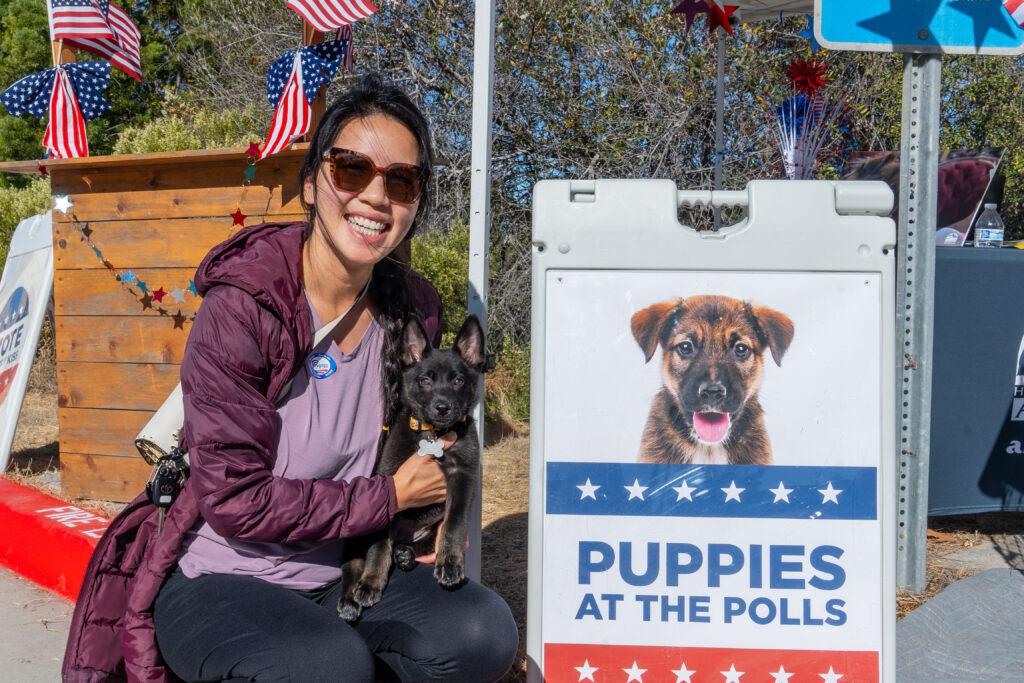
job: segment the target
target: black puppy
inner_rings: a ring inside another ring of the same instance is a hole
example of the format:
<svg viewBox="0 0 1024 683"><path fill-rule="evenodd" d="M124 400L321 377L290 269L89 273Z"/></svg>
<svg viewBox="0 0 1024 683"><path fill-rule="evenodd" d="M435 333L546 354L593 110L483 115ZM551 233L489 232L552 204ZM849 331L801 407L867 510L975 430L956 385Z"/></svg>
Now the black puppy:
<svg viewBox="0 0 1024 683"><path fill-rule="evenodd" d="M463 325L450 350L433 350L420 323L414 319L407 320L403 331L401 409L392 426L376 469L378 474L393 475L408 457L434 455L446 478L447 496L445 503L406 510L396 515L387 534L371 543L363 558L346 543L348 558L342 568L343 589L338 605L339 615L348 622L357 620L363 610L379 602L391 570L392 562L407 572L415 565L415 557L434 551L438 522L443 519L443 533L437 546L434 574L440 584L450 589L464 581L466 547L471 506L478 484L481 453L474 420L470 413L476 404L478 379L485 362L483 330L476 316L470 316ZM458 440L444 452L437 436L454 431Z"/></svg>

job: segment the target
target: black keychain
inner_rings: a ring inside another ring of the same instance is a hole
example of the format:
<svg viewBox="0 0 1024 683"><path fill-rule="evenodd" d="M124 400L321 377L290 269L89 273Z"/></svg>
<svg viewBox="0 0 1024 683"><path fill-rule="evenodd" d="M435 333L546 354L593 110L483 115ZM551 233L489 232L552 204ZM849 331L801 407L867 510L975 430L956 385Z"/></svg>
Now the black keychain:
<svg viewBox="0 0 1024 683"><path fill-rule="evenodd" d="M184 451L176 447L169 453L159 458L154 466L152 473L146 485L146 493L154 505L158 507L158 534L162 529L166 509L170 507L182 489L188 477L189 470Z"/></svg>

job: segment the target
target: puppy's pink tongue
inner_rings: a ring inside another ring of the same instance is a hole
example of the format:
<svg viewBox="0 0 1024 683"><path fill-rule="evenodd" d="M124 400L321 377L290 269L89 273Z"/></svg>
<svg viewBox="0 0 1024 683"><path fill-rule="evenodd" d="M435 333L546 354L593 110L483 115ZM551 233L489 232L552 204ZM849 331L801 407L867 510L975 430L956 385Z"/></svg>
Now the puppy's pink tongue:
<svg viewBox="0 0 1024 683"><path fill-rule="evenodd" d="M712 412L700 412L693 414L693 423L698 436L701 440L707 443L716 443L725 438L730 426L730 418L728 413Z"/></svg>

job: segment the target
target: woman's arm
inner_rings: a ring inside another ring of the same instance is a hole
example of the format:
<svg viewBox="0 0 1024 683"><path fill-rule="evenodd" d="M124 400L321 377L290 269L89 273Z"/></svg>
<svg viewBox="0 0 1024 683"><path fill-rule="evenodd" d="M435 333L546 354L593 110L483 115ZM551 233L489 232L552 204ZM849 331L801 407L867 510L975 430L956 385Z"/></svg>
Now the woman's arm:
<svg viewBox="0 0 1024 683"><path fill-rule="evenodd" d="M282 341L275 336L286 333L271 315L244 292L226 285L208 290L190 333L181 371L185 410L184 443L188 446L191 468L191 484L195 490L201 513L216 533L230 538L279 543L316 542L365 534L384 528L397 508L394 482L388 477L358 477L346 482L306 479L286 479L272 475L276 437L276 413L274 403L265 396L273 368L269 360Z"/></svg>

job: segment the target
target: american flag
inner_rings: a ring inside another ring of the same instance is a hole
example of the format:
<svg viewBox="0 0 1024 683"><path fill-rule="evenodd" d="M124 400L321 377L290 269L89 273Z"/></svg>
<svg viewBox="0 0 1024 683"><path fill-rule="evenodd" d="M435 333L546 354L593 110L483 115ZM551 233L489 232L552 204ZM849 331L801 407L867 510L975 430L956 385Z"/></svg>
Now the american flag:
<svg viewBox="0 0 1024 683"><path fill-rule="evenodd" d="M88 157L88 146L85 127L85 122L68 75L64 69L58 68L50 102L51 116L44 135L43 144L56 158Z"/></svg>
<svg viewBox="0 0 1024 683"><path fill-rule="evenodd" d="M376 7L368 0L288 0L287 7L298 13L311 25L319 31L328 31L338 27L348 25L377 11Z"/></svg>
<svg viewBox="0 0 1024 683"><path fill-rule="evenodd" d="M336 35L336 40L348 41L345 51L342 64L346 71L352 72L354 64L354 40L351 25L346 25L339 28Z"/></svg>
<svg viewBox="0 0 1024 683"><path fill-rule="evenodd" d="M312 102L320 87L332 79L347 52L349 42L342 40L335 40L286 52L272 64L267 76L267 97L270 104L276 108L270 130L258 159L262 159L280 151L295 139L308 131L312 115Z"/></svg>
<svg viewBox="0 0 1024 683"><path fill-rule="evenodd" d="M1003 5L1009 13L1016 23L1024 27L1024 0L1003 0Z"/></svg>
<svg viewBox="0 0 1024 683"><path fill-rule="evenodd" d="M111 63L104 61L70 63L26 76L0 94L0 103L15 117L27 112L42 118L49 112L50 120L42 143L58 158L88 156L84 122L97 117L109 108L109 104L102 95L109 82Z"/></svg>
<svg viewBox="0 0 1024 683"><path fill-rule="evenodd" d="M128 15L121 9L107 0L47 0L51 36L54 41L63 41L69 45L108 58L114 66L141 82L141 67L140 52L141 34Z"/></svg>

